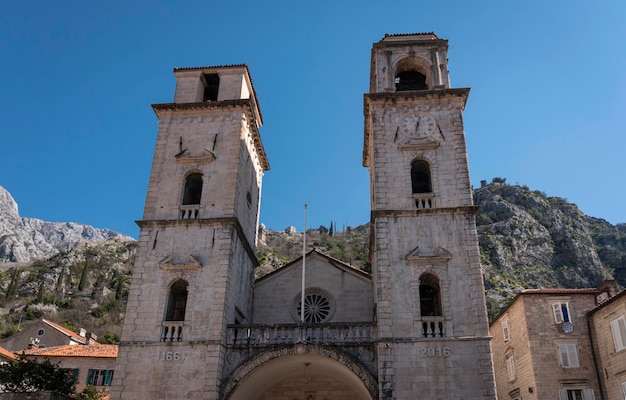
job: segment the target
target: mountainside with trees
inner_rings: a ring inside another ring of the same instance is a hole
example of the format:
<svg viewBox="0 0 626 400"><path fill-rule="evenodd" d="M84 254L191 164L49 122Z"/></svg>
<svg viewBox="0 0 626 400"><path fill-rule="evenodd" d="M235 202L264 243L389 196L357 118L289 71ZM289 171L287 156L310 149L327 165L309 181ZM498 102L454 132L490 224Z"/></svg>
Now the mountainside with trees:
<svg viewBox="0 0 626 400"><path fill-rule="evenodd" d="M576 206L559 197L552 197L519 185L507 185L504 178L496 178L490 183L484 182L474 193L475 204L481 207L477 217L477 226L489 313L492 317L520 289L544 287L594 287L604 279L614 278L622 289L626 284L626 224L613 225L604 220L584 215ZM50 257L23 263L0 262L0 335L5 337L39 318L46 318L74 330L84 328L97 334L101 343L115 342L119 337L130 280L130 268L134 259L136 243L120 236L94 242L79 241ZM369 272L369 224L337 230L337 223L331 223L332 229L322 226L307 231L307 250L313 248ZM302 234L291 227L282 232L266 230L261 226L258 250L259 266L256 276L261 276L302 255Z"/></svg>

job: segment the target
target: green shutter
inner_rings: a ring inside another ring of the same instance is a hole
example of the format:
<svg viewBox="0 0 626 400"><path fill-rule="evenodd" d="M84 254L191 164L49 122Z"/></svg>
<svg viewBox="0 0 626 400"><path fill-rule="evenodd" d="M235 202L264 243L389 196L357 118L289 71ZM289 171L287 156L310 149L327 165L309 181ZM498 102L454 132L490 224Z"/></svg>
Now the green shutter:
<svg viewBox="0 0 626 400"><path fill-rule="evenodd" d="M105 373L104 382L104 386L110 386L113 375L114 370L106 370Z"/></svg>
<svg viewBox="0 0 626 400"><path fill-rule="evenodd" d="M86 384L91 385L93 385L94 375L95 371L93 369L89 369L88 372Z"/></svg>

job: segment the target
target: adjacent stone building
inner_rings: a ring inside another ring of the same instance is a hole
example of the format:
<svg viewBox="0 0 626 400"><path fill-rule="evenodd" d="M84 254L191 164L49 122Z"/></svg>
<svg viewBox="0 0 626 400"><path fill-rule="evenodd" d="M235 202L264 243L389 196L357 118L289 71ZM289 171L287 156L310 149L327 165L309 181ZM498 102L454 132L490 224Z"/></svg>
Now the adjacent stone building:
<svg viewBox="0 0 626 400"><path fill-rule="evenodd" d="M118 352L118 346L93 343L85 345L70 345L39 348L31 348L16 352L28 359L40 362L48 360L61 368L72 369L76 384L76 392L80 394L89 384L99 390L107 391L110 385L114 375L114 368Z"/></svg>
<svg viewBox="0 0 626 400"><path fill-rule="evenodd" d="M83 345L91 342L95 342L97 338L94 334L88 333L83 329L79 332L74 332L62 326L48 320L44 319L30 325L25 329L4 339L0 340L0 344L5 348L13 351L22 350L34 345L41 347L59 346L66 345Z"/></svg>
<svg viewBox="0 0 626 400"><path fill-rule="evenodd" d="M617 294L609 290L601 292L600 297L601 304L594 308L588 313L589 323L593 340L592 344L594 353L596 357L596 364L603 399L626 399L626 289Z"/></svg>
<svg viewBox="0 0 626 400"><path fill-rule="evenodd" d="M626 399L626 294L625 290L617 295L613 280L611 285L604 285L599 288L571 289L531 289L520 292L490 325L498 400L522 400L556 398L563 400Z"/></svg>
<svg viewBox="0 0 626 400"><path fill-rule="evenodd" d="M137 253L111 393L111 399L272 399L276 400L371 399L495 399L495 385L476 229L462 115L470 89L452 89L447 68L447 41L431 33L387 35L372 47L370 89L364 98L364 138L363 165L371 170L371 276L315 250L255 282L257 231L263 174L270 169L259 131L263 120L247 65L235 65L174 69L176 88L173 103L153 105L159 126Z"/></svg>

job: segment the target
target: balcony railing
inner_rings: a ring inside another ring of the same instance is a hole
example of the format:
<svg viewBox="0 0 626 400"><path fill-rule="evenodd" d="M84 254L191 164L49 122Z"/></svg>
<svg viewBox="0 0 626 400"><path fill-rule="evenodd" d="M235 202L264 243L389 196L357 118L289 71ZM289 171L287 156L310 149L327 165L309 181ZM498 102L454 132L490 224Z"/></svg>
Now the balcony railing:
<svg viewBox="0 0 626 400"><path fill-rule="evenodd" d="M345 324L291 324L269 325L229 325L227 329L227 345L252 346L262 346L300 343L334 345L353 344L373 344L377 339L376 323L347 323Z"/></svg>
<svg viewBox="0 0 626 400"><path fill-rule="evenodd" d="M186 219L197 219L199 214L200 206L199 204L193 204L191 205L180 205L179 208L180 212L179 219L185 220Z"/></svg>
<svg viewBox="0 0 626 400"><path fill-rule="evenodd" d="M178 322L169 321L162 322L161 342L177 342L182 341L183 337L183 330L184 324L182 321Z"/></svg>
<svg viewBox="0 0 626 400"><path fill-rule="evenodd" d="M415 203L417 209L430 209L434 207L434 197L435 197L433 193L413 193L413 196Z"/></svg>
<svg viewBox="0 0 626 400"><path fill-rule="evenodd" d="M433 337L445 337L445 318L441 316L437 316L433 317L421 317L422 325L422 334L424 338Z"/></svg>

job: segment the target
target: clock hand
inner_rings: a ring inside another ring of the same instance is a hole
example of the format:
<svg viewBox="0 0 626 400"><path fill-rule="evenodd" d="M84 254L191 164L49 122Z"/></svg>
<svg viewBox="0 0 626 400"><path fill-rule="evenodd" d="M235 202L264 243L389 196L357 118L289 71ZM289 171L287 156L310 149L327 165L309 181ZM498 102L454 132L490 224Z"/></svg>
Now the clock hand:
<svg viewBox="0 0 626 400"><path fill-rule="evenodd" d="M416 122L415 134L417 134L418 129L421 117L418 117L417 124Z"/></svg>

